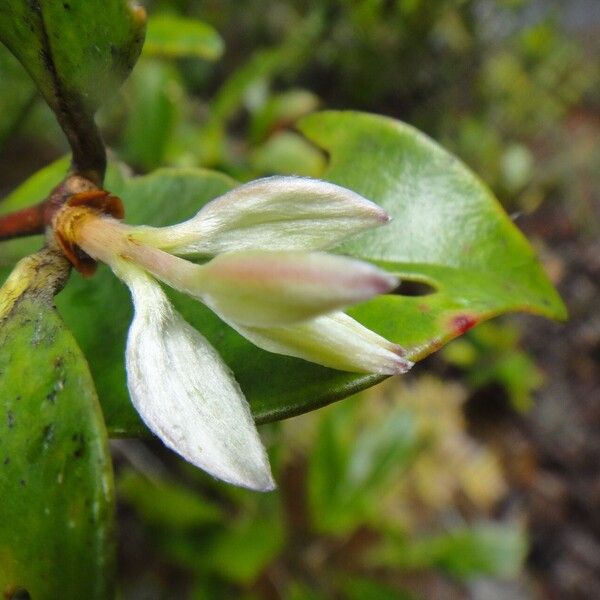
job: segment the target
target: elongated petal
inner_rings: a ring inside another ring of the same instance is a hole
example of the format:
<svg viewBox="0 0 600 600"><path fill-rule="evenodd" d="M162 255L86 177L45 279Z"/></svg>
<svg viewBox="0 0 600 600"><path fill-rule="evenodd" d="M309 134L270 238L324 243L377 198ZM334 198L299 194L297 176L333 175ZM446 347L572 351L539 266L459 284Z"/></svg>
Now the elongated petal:
<svg viewBox="0 0 600 600"><path fill-rule="evenodd" d="M218 478L230 483L262 491L274 489L274 484L266 455L246 401L232 374L212 346L173 309L158 284L142 272L127 266L116 270L130 287L135 305L135 316L129 331L126 358L128 385L133 403L146 424L165 444L190 462Z"/></svg>
<svg viewBox="0 0 600 600"><path fill-rule="evenodd" d="M228 319L249 326L270 326L285 325L309 319L321 314L360 302L391 290L399 284L394 276L367 263L344 257L322 253L248 251L220 255L204 265L177 269L163 269L162 273L154 272L170 285L199 298L214 310Z"/></svg>
<svg viewBox="0 0 600 600"><path fill-rule="evenodd" d="M294 177L272 177L255 181L241 186L207 204L195 217L181 224L163 228L139 228L131 235L134 239L179 255L194 254L214 255L225 252L254 249L275 250L318 250L335 246L348 237L367 229L382 225L390 221L387 213L378 206L352 191L330 183L313 179Z"/></svg>
<svg viewBox="0 0 600 600"><path fill-rule="evenodd" d="M290 326L266 328L244 327L234 323L228 323L250 341L259 347L271 352L300 358L335 369L354 372L392 375L407 372L414 364L406 358L404 349L368 329L344 313L337 312L318 317L310 321Z"/></svg>

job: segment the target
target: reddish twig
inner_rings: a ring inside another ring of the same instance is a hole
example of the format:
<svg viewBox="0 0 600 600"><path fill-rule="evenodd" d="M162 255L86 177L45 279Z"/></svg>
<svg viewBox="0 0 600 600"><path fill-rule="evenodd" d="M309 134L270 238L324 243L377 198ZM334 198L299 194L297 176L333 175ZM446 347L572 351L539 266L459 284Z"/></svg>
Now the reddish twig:
<svg viewBox="0 0 600 600"><path fill-rule="evenodd" d="M40 234L44 233L46 225L45 220L45 201L40 204L20 210L15 212L0 216L0 240L8 240L14 238Z"/></svg>
<svg viewBox="0 0 600 600"><path fill-rule="evenodd" d="M0 241L9 240L15 238L41 234L45 232L47 226L51 225L53 216L60 207L70 198L79 194L98 195L98 187L94 182L80 175L69 175L54 189L45 200L36 205L29 207L4 215L0 215ZM102 198L110 196L106 193L99 193Z"/></svg>

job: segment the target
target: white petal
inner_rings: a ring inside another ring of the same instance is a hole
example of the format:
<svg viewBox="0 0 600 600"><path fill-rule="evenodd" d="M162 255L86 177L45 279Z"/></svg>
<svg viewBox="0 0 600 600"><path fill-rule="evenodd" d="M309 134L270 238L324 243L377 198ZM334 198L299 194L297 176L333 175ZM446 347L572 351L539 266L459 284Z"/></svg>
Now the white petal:
<svg viewBox="0 0 600 600"><path fill-rule="evenodd" d="M345 239L364 230L382 225L389 221L389 217L383 209L348 189L320 180L296 177L272 177L254 181L239 187L208 203L195 217L181 224L163 228L138 227L131 236L138 241L181 255L190 254L203 254L214 255L225 252L254 249L275 250L318 250L335 246Z"/></svg>
<svg viewBox="0 0 600 600"><path fill-rule="evenodd" d="M404 349L373 332L342 312L335 312L306 322L285 327L259 328L241 326L235 323L228 322L239 333L257 346L271 352L295 357L343 371L392 375L406 372L415 364L407 359Z"/></svg>
<svg viewBox="0 0 600 600"><path fill-rule="evenodd" d="M267 457L258 434L247 403L235 379L214 348L173 309L159 285L142 272L129 265L115 271L130 286L135 306L135 316L128 334L126 358L128 386L133 403L146 424L165 444L190 462L218 478L230 483L262 491L272 490L274 486Z"/></svg>
<svg viewBox="0 0 600 600"><path fill-rule="evenodd" d="M366 262L325 253L247 251L220 255L199 268L198 277L193 277L179 289L198 297L214 310L228 319L244 325L259 327L285 325L309 319L371 298L394 289L399 284L396 277Z"/></svg>

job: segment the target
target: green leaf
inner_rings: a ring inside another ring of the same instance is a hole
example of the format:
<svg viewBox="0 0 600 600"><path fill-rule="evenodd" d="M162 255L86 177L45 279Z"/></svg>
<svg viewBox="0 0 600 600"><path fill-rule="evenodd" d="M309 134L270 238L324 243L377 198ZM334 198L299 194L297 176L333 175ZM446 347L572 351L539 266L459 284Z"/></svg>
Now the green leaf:
<svg viewBox="0 0 600 600"><path fill-rule="evenodd" d="M36 90L31 80L20 64L4 47L0 45L0 80L2 84L0 88L0 149L8 136L19 123L35 97Z"/></svg>
<svg viewBox="0 0 600 600"><path fill-rule="evenodd" d="M422 444L418 436L415 416L403 407L395 407L387 411L385 419L370 419L361 410L364 404L352 399L327 412L321 419L317 439L310 457L307 481L312 521L317 531L338 535L348 535L357 528L368 523L377 526L381 518L380 504L382 495L389 487L390 481L396 479L415 459Z"/></svg>
<svg viewBox="0 0 600 600"><path fill-rule="evenodd" d="M195 57L213 61L221 57L225 46L220 36L210 25L198 20L164 14L149 17L146 39L143 50L144 55L175 58L188 57Z"/></svg>
<svg viewBox="0 0 600 600"><path fill-rule="evenodd" d="M47 0L36 0L25 2L21 0L5 0L0 7L0 39L23 64L48 102L56 112L66 109L71 111L76 103L81 103L86 114L93 114L109 93L116 91L135 63L143 42L145 22L145 11L124 0L87 0L83 2Z"/></svg>
<svg viewBox="0 0 600 600"><path fill-rule="evenodd" d="M396 538L391 536L379 547L371 553L372 564L381 567L389 566L395 569L418 569L439 568L458 578L465 579L486 576L490 577L513 578L518 575L527 552L527 542L522 528L515 525L485 522L469 527L458 527L443 534L416 539Z"/></svg>
<svg viewBox="0 0 600 600"><path fill-rule="evenodd" d="M254 514L229 521L228 526L212 530L204 530L201 535L189 533L185 534L163 536L162 543L165 552L171 559L185 568L199 572L215 574L227 580L246 585L252 583L260 574L281 552L285 544L285 532L281 510L271 501L268 514Z"/></svg>
<svg viewBox="0 0 600 600"><path fill-rule="evenodd" d="M0 293L0 395L3 399L0 411L0 496L2 500L2 518L0 522L0 590L8 597L18 590L27 590L31 598L110 598L113 562L111 541L113 508L112 470L107 444L107 436L94 386L84 357L52 306L52 295L67 275L65 259L44 251L21 262Z"/></svg>
<svg viewBox="0 0 600 600"><path fill-rule="evenodd" d="M374 262L408 279L430 283L435 293L424 296L385 295L350 311L355 317L379 333L409 348L414 359L421 359L478 322L508 311L524 310L552 317L564 317L564 306L541 269L530 246L502 210L487 188L462 164L413 128L386 118L357 113L326 113L312 115L301 122L301 129L328 152L331 161L325 178L346 186L385 206L395 219L390 225L362 235L340 250ZM298 360L261 351L232 331L204 306L177 293L170 294L180 312L215 345L235 374L249 400L258 422L280 419L314 409L350 395L380 381L381 377L338 372ZM106 269L87 281L75 274L64 292L57 297L60 310L88 358L110 430L115 435L144 431L128 400L123 363L125 338L131 313L128 292ZM162 225L178 222L195 214L202 205L234 185L227 177L206 171L168 169L144 177L116 182L112 191L124 199L128 223Z"/></svg>
<svg viewBox="0 0 600 600"><path fill-rule="evenodd" d="M124 135L122 153L125 160L146 170L154 169L163 162L166 149L179 118L180 102L183 92L179 74L176 68L169 64L158 60L141 60L126 87L130 109Z"/></svg>
<svg viewBox="0 0 600 600"><path fill-rule="evenodd" d="M274 132L286 126L291 125L300 118L316 110L320 102L318 97L311 92L303 89L292 89L283 93L275 95L267 99L252 115L249 127L249 139L254 143L262 142Z"/></svg>
<svg viewBox="0 0 600 600"><path fill-rule="evenodd" d="M417 600L414 596L407 592L398 590L380 582L362 577L352 577L343 581L343 588L346 600Z"/></svg>
<svg viewBox="0 0 600 600"><path fill-rule="evenodd" d="M250 156L250 164L255 171L266 174L285 174L314 177L321 177L326 166L326 159L324 155L304 138L292 131L284 131L274 135L257 147L252 150Z"/></svg>
<svg viewBox="0 0 600 600"><path fill-rule="evenodd" d="M553 318L566 318L565 307L541 268L530 245L510 220L486 186L459 161L423 134L406 124L379 116L348 112L325 112L307 117L300 122L300 131L330 154L330 167L325 177L329 180L359 192L386 209L393 218L391 225L357 236L339 251L379 263L408 280L423 281L438 290L433 294L419 298L398 295L382 298L363 312L372 312L378 301L381 310L405 313L402 322L388 323L385 332L407 346L431 343L433 337L441 334L444 341L459 334L466 323L457 322L452 318L457 311L477 321L507 311L522 310Z"/></svg>
<svg viewBox="0 0 600 600"><path fill-rule="evenodd" d="M189 488L166 481L159 480L155 483L130 470L122 474L118 482L119 497L133 505L145 523L172 531L177 530L187 530L221 522L225 517L220 507Z"/></svg>
<svg viewBox="0 0 600 600"><path fill-rule="evenodd" d="M142 47L145 25L145 11L140 7L134 6L125 0L87 0L83 2L68 0L6 0L0 4L0 39L22 63L55 113L71 145L75 164L82 170L95 170L102 174L105 163L104 147L93 122L94 113L107 96L115 92L133 67Z"/></svg>

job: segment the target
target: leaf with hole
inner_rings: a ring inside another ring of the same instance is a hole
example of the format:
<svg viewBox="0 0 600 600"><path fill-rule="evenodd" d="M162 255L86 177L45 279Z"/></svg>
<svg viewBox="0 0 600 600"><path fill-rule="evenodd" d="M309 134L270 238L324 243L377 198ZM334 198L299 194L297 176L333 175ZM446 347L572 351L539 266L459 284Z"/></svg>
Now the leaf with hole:
<svg viewBox="0 0 600 600"><path fill-rule="evenodd" d="M329 154L329 166L324 178L356 191L383 206L394 217L390 225L363 234L339 248L340 252L373 262L412 283L401 285L397 293L380 297L351 310L351 314L372 329L409 349L414 359L421 359L479 322L507 311L522 310L560 319L565 315L563 304L535 258L534 252L486 187L466 167L417 130L391 119L358 113L325 112L309 116L299 123L305 135ZM259 422L274 420L305 412L345 397L378 382L382 377L339 372L298 360L261 351L235 333L201 304L173 292L171 296L178 310L215 345L237 377ZM88 358L111 433L123 435L142 431L142 426L127 397L123 362L124 344L131 313L129 294L107 269L100 269L95 277L86 281L76 273L56 302ZM236 185L232 180L210 171L165 169L143 177L122 180L111 190L123 198L129 223L160 225L176 223L194 214L203 204Z"/></svg>

